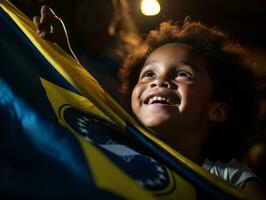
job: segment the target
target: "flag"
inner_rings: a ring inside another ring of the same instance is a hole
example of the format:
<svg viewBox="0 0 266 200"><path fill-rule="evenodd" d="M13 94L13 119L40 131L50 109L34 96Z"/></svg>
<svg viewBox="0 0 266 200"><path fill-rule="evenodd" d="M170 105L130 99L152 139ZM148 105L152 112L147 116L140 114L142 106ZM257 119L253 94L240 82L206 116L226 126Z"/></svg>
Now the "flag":
<svg viewBox="0 0 266 200"><path fill-rule="evenodd" d="M85 198L110 199L230 199L250 199L251 197L240 190L205 171L200 167L183 156L151 134L139 124L113 100L111 96L105 92L94 78L70 56L56 45L39 37L31 21L7 0L0 0L0 89L1 161L0 196L7 198L28 198L41 199L54 198L61 199L66 198L81 199Z"/></svg>

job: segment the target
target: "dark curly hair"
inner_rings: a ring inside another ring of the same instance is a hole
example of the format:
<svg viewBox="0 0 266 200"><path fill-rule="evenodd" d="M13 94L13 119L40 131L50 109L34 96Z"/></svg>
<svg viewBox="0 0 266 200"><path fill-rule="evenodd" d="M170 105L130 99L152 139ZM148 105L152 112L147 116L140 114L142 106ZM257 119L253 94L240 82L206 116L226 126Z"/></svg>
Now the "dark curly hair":
<svg viewBox="0 0 266 200"><path fill-rule="evenodd" d="M212 81L214 89L213 94L213 98L219 101L226 102L229 106L229 115L223 124L211 124L210 131L202 148L203 154L211 159L218 160L227 161L232 158L240 158L247 149L250 142L251 136L255 131L258 109L258 90L256 82L256 75L253 64L249 60L246 51L238 44L230 40L226 34L215 28L210 28L199 22L193 22L186 19L183 25L169 21L160 24L159 29L150 31L146 38L140 47L136 48L132 53L128 55L120 69L119 76L121 83L120 91L128 98L130 98L131 93L138 80L138 76L146 59L152 51L161 46L168 43L183 43L192 46L204 56L207 61L207 69Z"/></svg>

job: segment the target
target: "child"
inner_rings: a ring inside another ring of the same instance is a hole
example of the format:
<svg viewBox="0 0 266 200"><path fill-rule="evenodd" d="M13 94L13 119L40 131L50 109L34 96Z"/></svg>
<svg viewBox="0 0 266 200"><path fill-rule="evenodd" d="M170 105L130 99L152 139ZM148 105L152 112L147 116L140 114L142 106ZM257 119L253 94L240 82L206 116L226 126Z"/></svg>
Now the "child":
<svg viewBox="0 0 266 200"><path fill-rule="evenodd" d="M169 22L161 24L160 30L151 31L144 43L127 57L120 71L121 90L131 101L131 108L137 119L146 127L162 140L190 159L201 165L208 171L229 181L262 199L266 197L255 174L231 158L238 158L243 154L246 147L246 139L254 129L257 111L257 91L255 83L255 76L243 56L241 47L229 41L223 33L200 24L186 21L181 28ZM211 161L230 161L227 165L219 162L215 163ZM37 30L40 23L35 20Z"/></svg>
<svg viewBox="0 0 266 200"><path fill-rule="evenodd" d="M254 130L258 109L257 105L258 97L254 71L249 67L253 66L246 59L243 49L237 44L230 41L225 34L213 28L209 28L199 23L187 21L181 27L170 22L162 23L159 29L151 31L142 45L130 54L126 59L120 70L121 90L131 101L131 109L138 120L154 134L188 158L203 166L206 170L229 181L262 199L266 198L264 191L255 174L247 168L240 165L234 158L240 158L246 149L247 139ZM230 162L224 165L219 161Z"/></svg>

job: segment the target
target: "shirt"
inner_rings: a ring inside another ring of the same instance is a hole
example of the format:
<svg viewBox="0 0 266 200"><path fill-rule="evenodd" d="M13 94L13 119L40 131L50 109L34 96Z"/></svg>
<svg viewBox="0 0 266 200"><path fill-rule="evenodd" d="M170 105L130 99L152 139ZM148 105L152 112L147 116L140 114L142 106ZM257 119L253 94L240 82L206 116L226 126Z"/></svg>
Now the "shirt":
<svg viewBox="0 0 266 200"><path fill-rule="evenodd" d="M228 181L239 187L243 187L246 180L250 178L257 178L257 177L253 171L247 167L240 164L236 159L232 159L230 162L226 163L222 163L219 161L214 162L208 159L206 159L202 165L203 168L212 174L213 174L224 179L226 181Z"/></svg>

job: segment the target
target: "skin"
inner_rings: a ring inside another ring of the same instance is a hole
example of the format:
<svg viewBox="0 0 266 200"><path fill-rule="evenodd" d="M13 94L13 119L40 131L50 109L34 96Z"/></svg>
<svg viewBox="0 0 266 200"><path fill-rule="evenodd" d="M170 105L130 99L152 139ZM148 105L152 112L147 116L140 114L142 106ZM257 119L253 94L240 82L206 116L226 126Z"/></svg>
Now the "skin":
<svg viewBox="0 0 266 200"><path fill-rule="evenodd" d="M257 199L264 200L266 199L266 197L265 184L264 184L259 180L256 178L251 178L247 180L245 184L243 189L247 192L254 195Z"/></svg>
<svg viewBox="0 0 266 200"><path fill-rule="evenodd" d="M209 123L209 114L216 102L212 98L212 83L206 68L206 62L204 58L198 54L192 47L185 44L175 43L171 43L162 46L154 50L147 59L140 73L138 82L133 90L131 100L132 110L141 123L164 141L169 144L189 158L197 162L201 162L202 158L200 150L208 129ZM158 102L152 104L148 104L148 99L153 96L162 96L168 98L173 103L167 104Z"/></svg>

